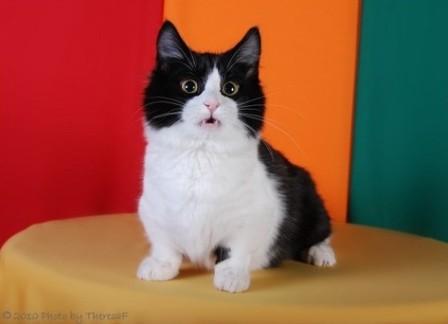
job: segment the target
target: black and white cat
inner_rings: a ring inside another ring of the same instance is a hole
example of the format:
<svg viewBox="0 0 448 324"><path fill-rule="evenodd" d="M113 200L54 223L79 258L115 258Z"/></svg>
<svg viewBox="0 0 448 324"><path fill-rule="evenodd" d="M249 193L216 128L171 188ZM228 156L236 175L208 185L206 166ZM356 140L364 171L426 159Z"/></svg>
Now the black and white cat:
<svg viewBox="0 0 448 324"><path fill-rule="evenodd" d="M214 270L214 284L216 288L230 292L239 292L248 289L250 282L250 271L277 265L284 259L307 261L319 266L332 266L337 261L329 241L331 230L328 214L308 172L292 163L260 138L265 109L265 101L258 74L260 54L260 35L257 28L252 28L236 46L223 54L199 53L189 49L171 22L165 22L160 31L157 43L157 62L145 94L144 105L145 119L145 135L149 142L146 148L143 193L139 202L139 215L151 244L151 252L141 263L137 272L138 278L146 280L168 280L177 277L183 256L198 265Z"/></svg>

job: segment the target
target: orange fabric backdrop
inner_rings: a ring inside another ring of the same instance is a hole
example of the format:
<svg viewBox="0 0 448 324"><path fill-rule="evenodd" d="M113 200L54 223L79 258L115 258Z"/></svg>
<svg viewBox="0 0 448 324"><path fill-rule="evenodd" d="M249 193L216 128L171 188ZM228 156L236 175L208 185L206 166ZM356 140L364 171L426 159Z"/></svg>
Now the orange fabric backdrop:
<svg viewBox="0 0 448 324"><path fill-rule="evenodd" d="M312 173L325 200L333 220L346 221L353 103L356 59L358 15L359 0L324 0L272 1L252 0L248 1L232 0L221 1L199 0L165 0L164 16L174 22L190 46L198 51L223 51L234 45L252 25L257 25L261 28L263 49L261 65L261 75L267 98L267 122L264 135L266 139L295 162L307 167Z"/></svg>

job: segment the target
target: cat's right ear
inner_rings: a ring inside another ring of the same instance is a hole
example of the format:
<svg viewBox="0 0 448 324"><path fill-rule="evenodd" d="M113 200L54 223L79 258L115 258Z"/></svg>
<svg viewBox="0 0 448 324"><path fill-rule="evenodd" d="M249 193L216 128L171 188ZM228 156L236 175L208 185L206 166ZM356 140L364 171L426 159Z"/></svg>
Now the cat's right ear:
<svg viewBox="0 0 448 324"><path fill-rule="evenodd" d="M185 59L186 53L190 51L187 46L181 37L174 25L169 21L165 21L160 30L158 35L157 42L157 58L159 62L162 62L171 59L176 59L180 60Z"/></svg>

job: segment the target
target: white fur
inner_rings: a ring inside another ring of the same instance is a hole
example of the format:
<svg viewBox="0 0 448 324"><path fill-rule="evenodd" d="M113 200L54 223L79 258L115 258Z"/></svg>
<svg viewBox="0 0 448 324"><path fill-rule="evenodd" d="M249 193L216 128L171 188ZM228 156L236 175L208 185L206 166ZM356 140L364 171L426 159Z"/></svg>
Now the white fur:
<svg viewBox="0 0 448 324"><path fill-rule="evenodd" d="M330 267L336 265L336 259L334 251L330 244L330 238L328 238L323 241L319 243L314 245L309 249L308 256L308 262L313 264L317 266L326 267Z"/></svg>
<svg viewBox="0 0 448 324"><path fill-rule="evenodd" d="M231 249L230 258L218 264L215 268L214 284L219 289L231 292L246 290L250 283L249 271L266 266L269 262L269 249L273 242L284 214L283 205L276 189L276 181L268 177L264 166L258 159L258 138L248 137L246 129L239 119L236 102L220 93L220 76L216 67L208 78L204 91L187 102L182 113L182 122L175 125L157 130L146 125L145 131L148 141L145 158L144 187L139 203L139 214L152 246L150 255L142 261L137 274L139 278L147 280L166 280L176 277L183 255L194 263L209 268L214 268L213 250L220 244ZM218 100L220 106L213 115L222 123L217 129L199 127L200 121L209 117L210 113L203 103L208 99Z"/></svg>

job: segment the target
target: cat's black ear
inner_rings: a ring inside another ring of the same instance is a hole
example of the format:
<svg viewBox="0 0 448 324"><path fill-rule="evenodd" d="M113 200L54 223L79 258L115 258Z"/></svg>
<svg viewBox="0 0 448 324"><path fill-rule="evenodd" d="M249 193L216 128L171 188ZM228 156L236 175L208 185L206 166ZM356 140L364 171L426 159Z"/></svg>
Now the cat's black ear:
<svg viewBox="0 0 448 324"><path fill-rule="evenodd" d="M158 60L175 59L185 59L186 53L190 51L187 46L181 37L174 25L169 21L165 21L160 30L158 35L157 42L157 56Z"/></svg>
<svg viewBox="0 0 448 324"><path fill-rule="evenodd" d="M252 27L245 35L242 39L234 48L230 50L230 54L234 62L242 63L250 65L257 65L259 61L261 52L261 38L259 30L257 27Z"/></svg>

